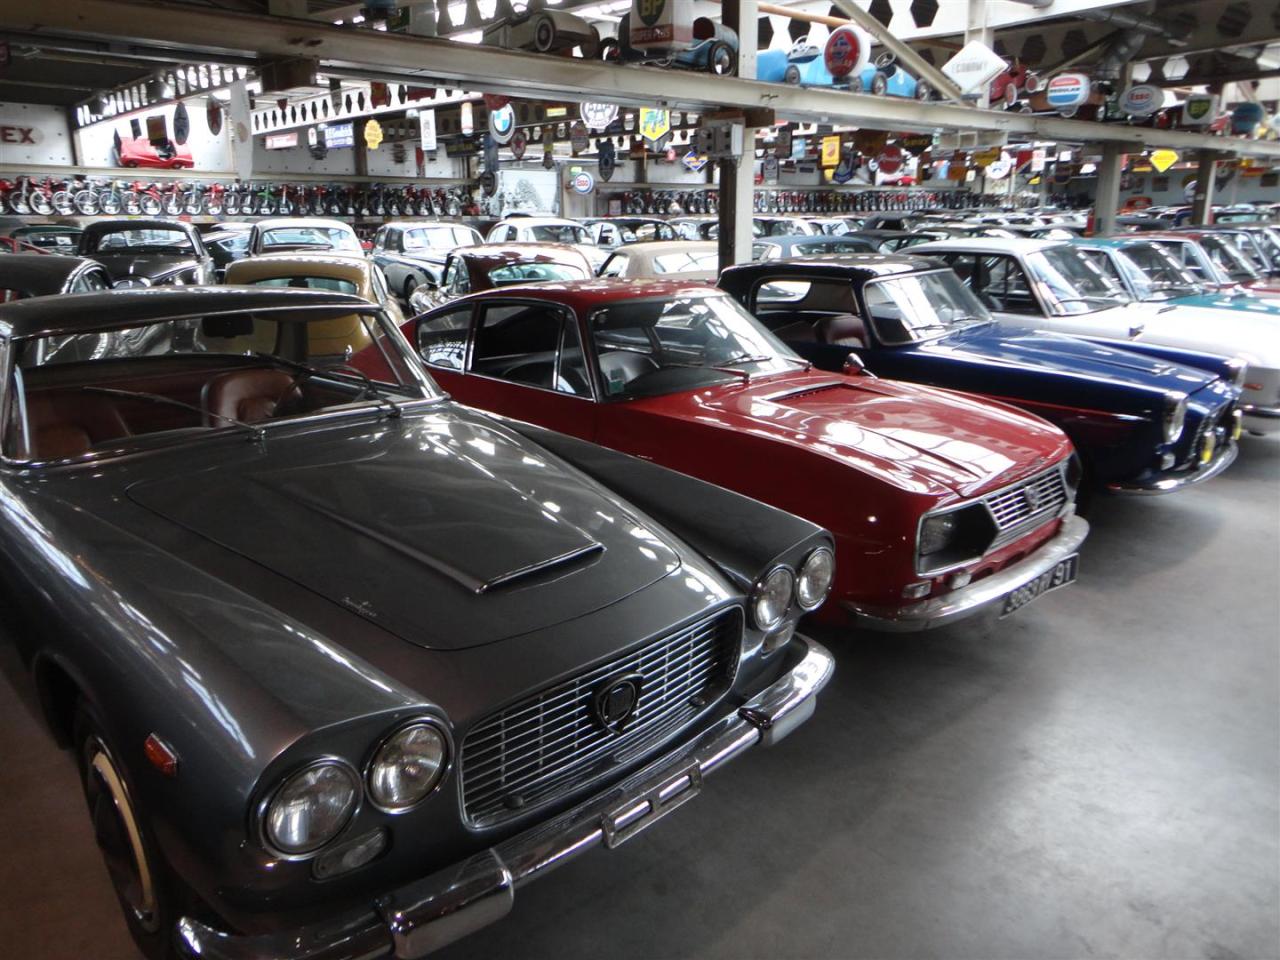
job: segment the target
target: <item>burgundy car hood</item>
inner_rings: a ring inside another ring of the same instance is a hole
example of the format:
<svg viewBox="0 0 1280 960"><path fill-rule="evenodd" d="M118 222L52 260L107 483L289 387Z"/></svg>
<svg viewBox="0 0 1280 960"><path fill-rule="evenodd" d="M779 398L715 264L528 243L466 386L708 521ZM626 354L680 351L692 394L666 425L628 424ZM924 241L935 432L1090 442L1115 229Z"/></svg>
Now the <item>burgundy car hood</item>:
<svg viewBox="0 0 1280 960"><path fill-rule="evenodd" d="M963 495L1015 481L1058 459L1069 445L1059 429L1033 416L997 406L985 400L954 392L868 377L810 374L777 378L701 393L701 405L713 409L724 426L816 449L856 467L883 475L904 487L918 487L923 480Z"/></svg>
<svg viewBox="0 0 1280 960"><path fill-rule="evenodd" d="M434 649L463 649L550 627L598 610L656 582L680 567L679 555L662 537L539 448L475 415L408 418L395 429L368 430L355 437L346 429L266 439L260 456L131 486L128 495L135 502L295 582L410 641Z"/></svg>

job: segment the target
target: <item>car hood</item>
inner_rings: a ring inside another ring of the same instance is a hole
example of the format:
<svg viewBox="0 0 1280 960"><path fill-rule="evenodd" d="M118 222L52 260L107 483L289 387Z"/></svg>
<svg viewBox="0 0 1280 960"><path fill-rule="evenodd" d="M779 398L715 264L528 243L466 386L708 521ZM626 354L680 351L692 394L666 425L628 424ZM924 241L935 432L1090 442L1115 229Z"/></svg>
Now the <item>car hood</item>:
<svg viewBox="0 0 1280 960"><path fill-rule="evenodd" d="M1276 300L1252 295L1241 288L1235 293L1225 292L1212 292L1176 298L1170 302L1180 307L1239 311L1259 316L1280 318L1280 304Z"/></svg>
<svg viewBox="0 0 1280 960"><path fill-rule="evenodd" d="M152 279L166 275L180 269L197 267L200 262L193 257L155 254L145 255L122 254L92 254L88 255L103 265L113 282L132 277L140 277Z"/></svg>
<svg viewBox="0 0 1280 960"><path fill-rule="evenodd" d="M551 627L597 610L649 586L681 567L675 547L636 514L542 449L488 419L448 404L431 413L406 415L403 420L267 436L257 455L132 485L127 495L136 503L296 583L411 642L427 648L457 650Z"/></svg>
<svg viewBox="0 0 1280 960"><path fill-rule="evenodd" d="M1144 309L1142 333L1137 337L1137 341L1198 351L1217 356L1239 356L1248 360L1250 364L1270 368L1280 367L1280 326L1271 318L1238 311L1157 303L1145 303L1134 305Z"/></svg>
<svg viewBox="0 0 1280 960"><path fill-rule="evenodd" d="M1019 369L1041 376L1052 374L1153 388L1194 392L1214 380L1217 376L1206 371L1186 367L1137 352L1103 345L1080 338L1047 332L1021 333L1016 328L993 324L927 343L917 348L920 352L946 356L949 360L994 365L1002 370ZM993 384L994 391L999 392L999 384Z"/></svg>
<svg viewBox="0 0 1280 960"><path fill-rule="evenodd" d="M939 488L964 495L1017 480L1062 457L1070 445L1059 429L1033 416L963 394L867 376L845 376L813 372L764 379L753 383L715 388L696 393L699 419L713 418L721 427L814 449L908 489Z"/></svg>

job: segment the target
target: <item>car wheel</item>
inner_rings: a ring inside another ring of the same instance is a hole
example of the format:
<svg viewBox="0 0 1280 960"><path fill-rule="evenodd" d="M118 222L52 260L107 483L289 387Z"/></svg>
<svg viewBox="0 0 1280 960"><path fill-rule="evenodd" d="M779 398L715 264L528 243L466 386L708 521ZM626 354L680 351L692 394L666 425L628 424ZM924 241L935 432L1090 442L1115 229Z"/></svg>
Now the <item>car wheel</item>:
<svg viewBox="0 0 1280 960"><path fill-rule="evenodd" d="M799 85L801 81L801 71L798 65L794 64L789 64L784 71L784 83L792 85Z"/></svg>
<svg viewBox="0 0 1280 960"><path fill-rule="evenodd" d="M618 62L621 58L620 48L617 39L612 37L606 37L601 40L599 46L599 55L601 60L608 62Z"/></svg>
<svg viewBox="0 0 1280 960"><path fill-rule="evenodd" d="M159 850L145 814L117 758L121 755L113 749L95 710L85 701L77 709L74 738L82 783L95 839L131 934L140 951L149 960L174 960L178 955L173 944L173 929L179 917L179 898L172 875Z"/></svg>
<svg viewBox="0 0 1280 960"><path fill-rule="evenodd" d="M550 17L542 16L538 20L534 28L534 38L533 43L535 51L545 53L553 50L556 40L556 28Z"/></svg>
<svg viewBox="0 0 1280 960"><path fill-rule="evenodd" d="M933 93L932 87L926 81L918 81L915 92L915 99L919 101L928 101L932 99Z"/></svg>
<svg viewBox="0 0 1280 960"><path fill-rule="evenodd" d="M404 294L403 298L406 304L408 304L413 293L417 287L418 283L415 277L411 275L406 278L404 286Z"/></svg>
<svg viewBox="0 0 1280 960"><path fill-rule="evenodd" d="M888 78L883 72L877 71L873 77L871 85L871 91L873 95L882 96L886 95L888 84Z"/></svg>
<svg viewBox="0 0 1280 960"><path fill-rule="evenodd" d="M708 51L707 64L707 69L710 74L721 76L730 76L735 75L737 66L735 52L730 45L722 41L716 41Z"/></svg>

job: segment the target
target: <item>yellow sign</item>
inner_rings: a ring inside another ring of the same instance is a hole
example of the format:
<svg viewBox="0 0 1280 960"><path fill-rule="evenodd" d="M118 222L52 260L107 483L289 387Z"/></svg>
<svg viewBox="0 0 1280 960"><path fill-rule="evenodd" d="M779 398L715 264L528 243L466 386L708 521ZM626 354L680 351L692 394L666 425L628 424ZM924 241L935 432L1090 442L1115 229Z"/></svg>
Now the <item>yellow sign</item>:
<svg viewBox="0 0 1280 960"><path fill-rule="evenodd" d="M1152 152L1150 156L1150 161L1153 167L1160 173L1164 173L1179 160L1179 155L1176 151L1168 149L1159 149Z"/></svg>
<svg viewBox="0 0 1280 960"><path fill-rule="evenodd" d="M839 164L841 151L841 138L837 135L823 137L821 141L821 167L834 167Z"/></svg>
<svg viewBox="0 0 1280 960"><path fill-rule="evenodd" d="M376 150L383 141L384 137L383 131L381 126L376 119L372 119L367 120L364 129L364 137L367 147L371 150Z"/></svg>
<svg viewBox="0 0 1280 960"><path fill-rule="evenodd" d="M990 165L1001 157L1001 148L989 148L974 152L973 157L973 161L976 166L984 168Z"/></svg>
<svg viewBox="0 0 1280 960"><path fill-rule="evenodd" d="M644 139L655 143L671 131L670 114L668 110L652 108L641 108L639 112L639 133Z"/></svg>

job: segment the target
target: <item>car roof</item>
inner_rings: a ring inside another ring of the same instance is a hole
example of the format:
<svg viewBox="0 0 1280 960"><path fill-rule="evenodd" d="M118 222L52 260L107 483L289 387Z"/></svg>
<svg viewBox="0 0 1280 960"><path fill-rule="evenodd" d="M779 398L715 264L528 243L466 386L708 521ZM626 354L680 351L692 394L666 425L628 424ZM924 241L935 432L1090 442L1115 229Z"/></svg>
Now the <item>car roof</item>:
<svg viewBox="0 0 1280 960"><path fill-rule="evenodd" d="M351 225L339 220L313 217L277 217L261 219L255 223L254 227L260 231L270 229L304 227L336 228L354 233L354 230Z"/></svg>
<svg viewBox="0 0 1280 960"><path fill-rule="evenodd" d="M43 253L16 253L0 256L0 289L40 290L49 294L61 292L62 286L71 275L84 266L96 262L90 259L70 256L56 256Z"/></svg>
<svg viewBox="0 0 1280 960"><path fill-rule="evenodd" d="M718 250L718 241L710 240L663 240L627 245L617 250L615 254L646 256L651 258L669 253L684 252L708 252Z"/></svg>
<svg viewBox="0 0 1280 960"><path fill-rule="evenodd" d="M480 244L456 249L452 255L466 260L497 264L502 263L546 261L577 264L590 263L580 249L571 245L552 242L510 242Z"/></svg>
<svg viewBox="0 0 1280 960"><path fill-rule="evenodd" d="M772 272L783 270L821 275L844 276L854 272L862 280L894 275L948 269L938 262L916 255L868 253L829 253L809 256L740 264L727 268L725 272Z"/></svg>
<svg viewBox="0 0 1280 960"><path fill-rule="evenodd" d="M148 219L118 218L120 219L106 219L90 222L84 228L84 232L95 234L129 230L176 230L184 232L198 232L192 224L182 221L156 218Z"/></svg>
<svg viewBox="0 0 1280 960"><path fill-rule="evenodd" d="M319 275L340 278L356 275L363 281L371 271L370 261L356 253L345 255L328 252L283 252L257 255L253 257L234 261L226 267L228 275L246 273L263 279L272 274L272 267L295 267L317 271Z"/></svg>
<svg viewBox="0 0 1280 960"><path fill-rule="evenodd" d="M501 224L524 225L568 225L579 227L583 225L577 221L565 218L546 216L533 216L522 215L503 219L493 226Z"/></svg>
<svg viewBox="0 0 1280 960"><path fill-rule="evenodd" d="M598 278L589 280L562 282L547 282L507 285L473 294L463 299L521 298L547 300L563 303L580 312L620 301L688 296L728 295L704 282L685 279L609 279ZM450 301L451 305L461 301Z"/></svg>
<svg viewBox="0 0 1280 960"><path fill-rule="evenodd" d="M933 241L912 247L921 254L951 252L972 252L1000 254L1027 254L1041 251L1048 248L1063 245L1066 241L1021 237L987 237L976 236Z"/></svg>
<svg viewBox="0 0 1280 960"><path fill-rule="evenodd" d="M375 306L361 297L324 291L239 286L197 287L161 287L35 298L0 305L0 333L16 339L54 334L71 334L129 326L142 326L168 319L208 317L221 314L330 307L341 308L341 313L376 310Z"/></svg>

